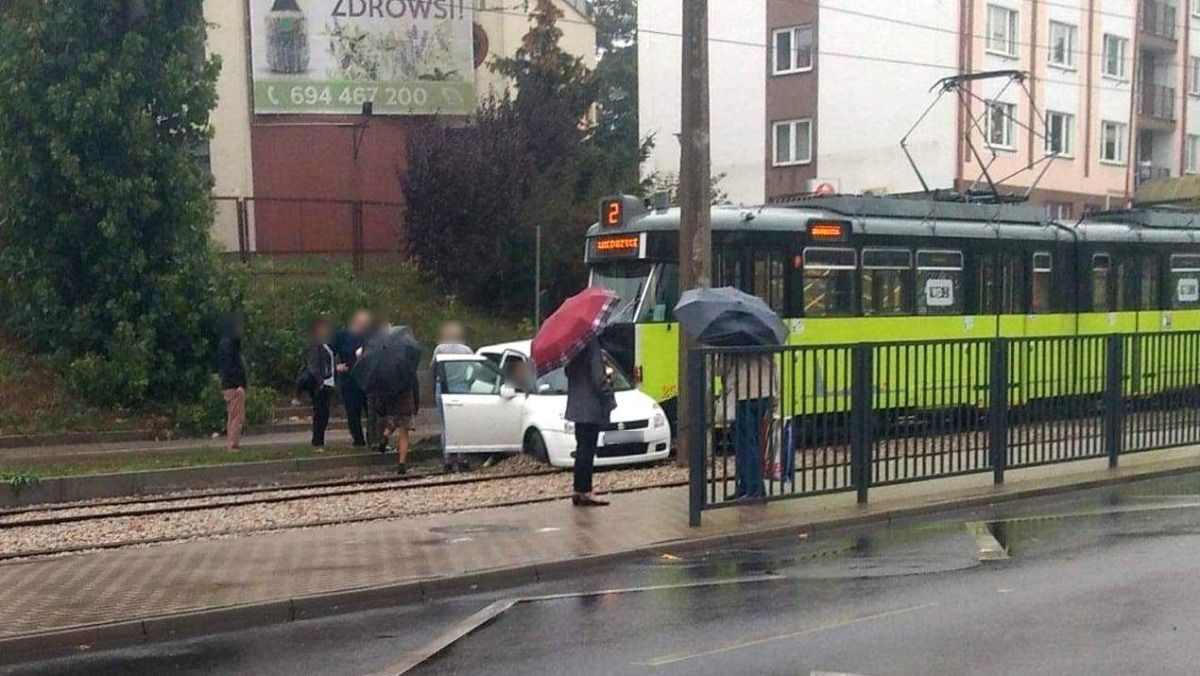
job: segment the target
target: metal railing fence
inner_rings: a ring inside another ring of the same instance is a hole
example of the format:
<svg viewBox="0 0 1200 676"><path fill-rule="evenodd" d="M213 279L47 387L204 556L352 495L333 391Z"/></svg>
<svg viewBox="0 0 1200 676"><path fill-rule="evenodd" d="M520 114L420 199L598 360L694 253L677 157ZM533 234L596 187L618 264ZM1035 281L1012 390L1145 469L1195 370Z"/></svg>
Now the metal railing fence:
<svg viewBox="0 0 1200 676"><path fill-rule="evenodd" d="M1200 443L1200 331L1135 334L981 339L762 348L700 348L690 352L692 409L685 412L690 450L690 522L698 526L703 509L853 490L866 503L870 488L988 471L1001 484L1007 470L1100 457L1115 467L1121 454Z"/></svg>

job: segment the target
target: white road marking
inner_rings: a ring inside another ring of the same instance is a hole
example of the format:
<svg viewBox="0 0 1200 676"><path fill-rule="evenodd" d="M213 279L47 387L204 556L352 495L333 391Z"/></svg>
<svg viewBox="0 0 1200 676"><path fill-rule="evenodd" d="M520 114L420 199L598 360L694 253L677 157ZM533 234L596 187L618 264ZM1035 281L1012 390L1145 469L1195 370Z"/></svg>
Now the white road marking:
<svg viewBox="0 0 1200 676"><path fill-rule="evenodd" d="M869 615L842 619L814 625L797 631L753 639L693 653L678 653L661 656L647 661L633 663L638 666L656 667L721 654L774 642L842 628L866 622L884 619L936 606L937 602L900 608Z"/></svg>

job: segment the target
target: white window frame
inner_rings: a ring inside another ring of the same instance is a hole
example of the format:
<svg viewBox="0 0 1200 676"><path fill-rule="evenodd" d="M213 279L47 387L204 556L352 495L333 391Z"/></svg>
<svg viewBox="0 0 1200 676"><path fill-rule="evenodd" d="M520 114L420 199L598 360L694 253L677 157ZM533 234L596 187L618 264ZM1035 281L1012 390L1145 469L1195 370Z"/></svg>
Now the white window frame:
<svg viewBox="0 0 1200 676"><path fill-rule="evenodd" d="M1075 118L1073 114L1057 111L1046 111L1045 116L1046 123L1045 138L1045 155L1053 155L1051 148L1052 133L1051 119L1061 118L1063 135L1060 152L1055 157L1066 159L1074 158L1075 126Z"/></svg>
<svg viewBox="0 0 1200 676"><path fill-rule="evenodd" d="M1015 151L1017 143L1015 121L1017 113L1015 104L988 99L985 103L986 108L983 122L984 140L986 145L991 148L1011 151ZM992 142L992 128L993 120L992 113L994 107L1002 107L1006 113L1005 117L1006 123L1004 129L1004 142Z"/></svg>
<svg viewBox="0 0 1200 676"><path fill-rule="evenodd" d="M772 74L776 76L810 72L814 69L815 59L815 32L812 24L806 24L777 29L772 32L771 57ZM783 69L779 69L778 53L779 55L778 39L785 34L790 35L791 44L789 66ZM799 52L797 48L797 35L803 32L808 33L808 64L804 66L797 66Z"/></svg>
<svg viewBox="0 0 1200 676"><path fill-rule="evenodd" d="M1078 29L1076 25L1058 21L1049 20L1049 38L1047 64L1058 68L1068 70L1076 70L1076 55L1078 40ZM1056 29L1065 32L1065 39L1066 43L1063 50L1063 60L1058 62L1055 58L1056 52Z"/></svg>
<svg viewBox="0 0 1200 676"><path fill-rule="evenodd" d="M1185 139L1185 158L1184 173L1191 175L1200 173L1200 135L1192 134L1188 134Z"/></svg>
<svg viewBox="0 0 1200 676"><path fill-rule="evenodd" d="M1101 135L1099 153L1099 162L1107 164L1123 166L1127 164L1128 148L1127 138L1128 134L1128 125L1122 122L1103 120L1100 126ZM1105 156L1106 137L1110 129L1115 131L1117 157L1113 158Z"/></svg>
<svg viewBox="0 0 1200 676"><path fill-rule="evenodd" d="M1193 17L1200 17L1200 0L1190 0L1189 4L1190 6L1190 12Z"/></svg>
<svg viewBox="0 0 1200 676"><path fill-rule="evenodd" d="M986 22L986 52L1008 58L1017 58L1020 32L1019 9L1003 5L989 3L987 7ZM995 39L996 35L994 22L999 19L1005 22L1004 27L1003 44L999 45Z"/></svg>
<svg viewBox="0 0 1200 676"><path fill-rule="evenodd" d="M1115 34L1105 33L1102 40L1101 70L1102 76L1122 81L1128 80L1129 39ZM1110 57L1110 48L1114 46L1119 48L1118 59L1118 72L1110 72L1108 68Z"/></svg>
<svg viewBox="0 0 1200 676"><path fill-rule="evenodd" d="M1190 56L1189 82L1188 93L1194 97L1200 97L1200 56ZM1200 0L1195 1L1200 2Z"/></svg>
<svg viewBox="0 0 1200 676"><path fill-rule="evenodd" d="M813 126L811 117L791 120L782 120L772 123L771 132L772 166L777 167L797 166L809 164L813 161ZM790 158L785 161L780 161L779 153L778 130L782 126L790 126ZM804 158L797 157L797 140L800 136L796 131L804 127L807 140L807 154Z"/></svg>

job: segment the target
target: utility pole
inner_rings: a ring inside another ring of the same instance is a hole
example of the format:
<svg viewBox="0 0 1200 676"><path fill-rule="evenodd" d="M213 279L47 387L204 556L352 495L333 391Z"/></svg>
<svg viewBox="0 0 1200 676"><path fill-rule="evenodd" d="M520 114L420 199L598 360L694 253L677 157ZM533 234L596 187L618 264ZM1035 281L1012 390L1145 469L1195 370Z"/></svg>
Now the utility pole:
<svg viewBox="0 0 1200 676"><path fill-rule="evenodd" d="M542 295L541 270L542 228L540 224L536 226L535 255L535 306L534 327L535 331L540 329L540 323L542 319Z"/></svg>
<svg viewBox="0 0 1200 676"><path fill-rule="evenodd" d="M679 186L681 210L679 249L681 291L711 286L711 175L709 105L708 11L708 0L682 0L682 64L681 159ZM694 397L703 396L704 392L690 392L688 386L691 382L688 353L695 345L685 332L679 331L679 368L677 406L677 460L680 465L688 465L691 455L688 413Z"/></svg>

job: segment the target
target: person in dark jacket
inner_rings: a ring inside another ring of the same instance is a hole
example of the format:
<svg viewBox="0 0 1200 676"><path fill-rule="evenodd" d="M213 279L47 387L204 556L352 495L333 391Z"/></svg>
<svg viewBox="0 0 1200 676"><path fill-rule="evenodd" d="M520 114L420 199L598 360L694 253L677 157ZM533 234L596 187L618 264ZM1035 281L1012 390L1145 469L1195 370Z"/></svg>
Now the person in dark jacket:
<svg viewBox="0 0 1200 676"><path fill-rule="evenodd" d="M313 412L312 419L312 446L319 451L324 450L326 432L330 416L331 399L335 386L336 358L330 343L333 337L334 323L330 317L321 314L312 322L309 333L309 340L305 352L305 367L311 379L312 387L310 392Z"/></svg>
<svg viewBox="0 0 1200 676"><path fill-rule="evenodd" d="M350 373L359 358L359 351L370 336L374 323L370 313L365 310L357 310L346 328L340 329L334 339L333 349L340 363L336 366L339 390L346 413L349 431L355 447L365 447L369 440L364 433L363 418L367 411L366 395L358 381ZM372 416L368 416L368 424Z"/></svg>
<svg viewBox="0 0 1200 676"><path fill-rule="evenodd" d="M600 432L610 421L610 414L616 407L615 397L602 350L598 340L592 339L584 349L567 364L565 371L568 382L567 404L565 418L574 424L577 445L574 464L574 488L573 505L582 507L605 506L610 503L596 498L593 491L594 460Z"/></svg>
<svg viewBox="0 0 1200 676"><path fill-rule="evenodd" d="M227 313L221 317L218 327L219 341L217 351L217 370L227 414L227 449L234 452L240 450L241 433L245 417L245 403L247 382L246 367L242 352L242 340L244 336L244 325L241 315L234 313Z"/></svg>

